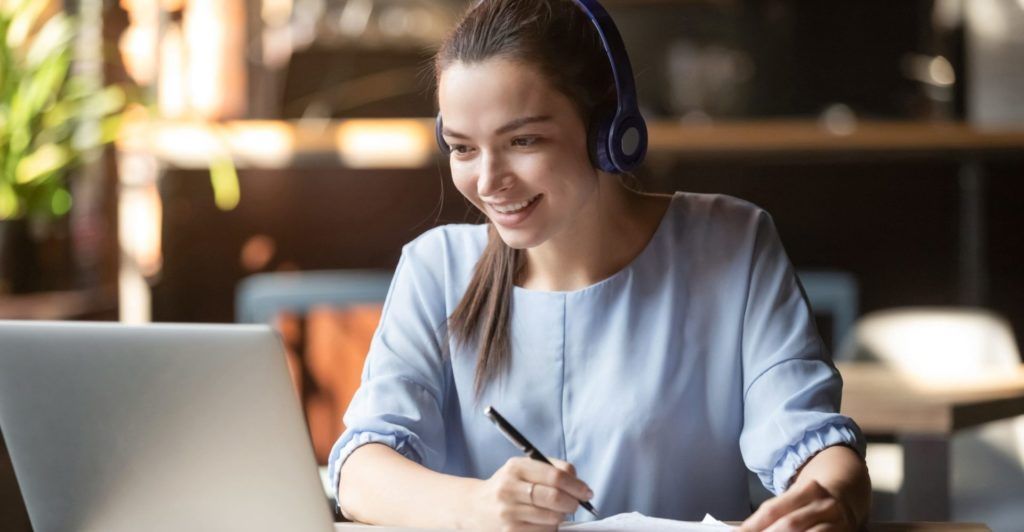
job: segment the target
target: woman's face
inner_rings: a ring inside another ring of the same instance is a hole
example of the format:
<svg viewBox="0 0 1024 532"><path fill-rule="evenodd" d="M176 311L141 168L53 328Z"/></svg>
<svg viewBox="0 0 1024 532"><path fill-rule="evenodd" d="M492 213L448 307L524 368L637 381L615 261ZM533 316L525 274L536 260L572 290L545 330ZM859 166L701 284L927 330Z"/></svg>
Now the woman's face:
<svg viewBox="0 0 1024 532"><path fill-rule="evenodd" d="M451 148L450 163L454 182L459 191L492 221L504 242L511 247L521 249L536 247L572 228L580 210L591 200L598 184L597 174L588 158L586 129L573 103L563 94L552 87L535 67L504 59L490 59L476 64L456 63L444 70L439 81L439 103L444 125L443 136Z"/></svg>

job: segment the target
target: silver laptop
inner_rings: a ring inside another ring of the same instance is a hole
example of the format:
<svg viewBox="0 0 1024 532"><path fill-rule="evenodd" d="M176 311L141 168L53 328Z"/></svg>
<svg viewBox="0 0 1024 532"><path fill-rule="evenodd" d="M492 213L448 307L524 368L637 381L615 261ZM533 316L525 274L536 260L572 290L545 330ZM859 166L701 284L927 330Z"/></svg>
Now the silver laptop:
<svg viewBox="0 0 1024 532"><path fill-rule="evenodd" d="M162 530L175 531L333 531L330 507L323 490L297 396L291 382L280 340L269 327L232 325L163 325L141 326L64 322L0 322L0 424L32 524L36 532L85 530L114 531Z"/></svg>

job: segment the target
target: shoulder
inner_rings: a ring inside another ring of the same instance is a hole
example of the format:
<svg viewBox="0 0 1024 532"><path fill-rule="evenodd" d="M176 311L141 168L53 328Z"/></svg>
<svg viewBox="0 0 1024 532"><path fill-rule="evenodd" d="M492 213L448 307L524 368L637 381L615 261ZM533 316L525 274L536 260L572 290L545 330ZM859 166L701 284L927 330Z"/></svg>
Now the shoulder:
<svg viewBox="0 0 1024 532"><path fill-rule="evenodd" d="M694 239L721 244L736 243L755 238L758 232L772 225L771 216L762 208L748 201L728 195L676 192L669 210L674 222L678 236L688 239Z"/></svg>
<svg viewBox="0 0 1024 532"><path fill-rule="evenodd" d="M759 219L768 214L764 209L753 203L736 197L723 194L712 194L681 192L676 192L673 197L673 209L692 221L705 221L722 223L739 222L746 222Z"/></svg>
<svg viewBox="0 0 1024 532"><path fill-rule="evenodd" d="M403 256L419 261L424 260L434 263L452 261L461 261L468 260L474 263L482 253L487 241L486 225L460 224L450 224L433 228L423 233L403 247Z"/></svg>
<svg viewBox="0 0 1024 532"><path fill-rule="evenodd" d="M399 266L401 273L414 276L437 286L446 292L460 289L468 280L487 243L487 225L450 224L436 227L425 232L404 246Z"/></svg>

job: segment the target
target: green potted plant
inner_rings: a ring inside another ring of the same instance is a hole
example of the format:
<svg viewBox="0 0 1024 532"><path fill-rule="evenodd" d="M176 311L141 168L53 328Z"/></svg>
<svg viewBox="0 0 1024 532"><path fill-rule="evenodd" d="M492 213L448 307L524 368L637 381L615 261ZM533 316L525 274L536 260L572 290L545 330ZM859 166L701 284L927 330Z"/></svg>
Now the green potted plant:
<svg viewBox="0 0 1024 532"><path fill-rule="evenodd" d="M75 73L72 68L77 21L63 12L48 13L49 2L34 0L0 0L0 294L10 290L10 283L5 283L4 270L18 261L31 260L25 257L12 257L12 242L30 227L39 235L40 229L62 219L71 209L72 200L68 180L75 168L98 154L100 147L114 140L125 99L124 91L116 86L103 86L91 77Z"/></svg>

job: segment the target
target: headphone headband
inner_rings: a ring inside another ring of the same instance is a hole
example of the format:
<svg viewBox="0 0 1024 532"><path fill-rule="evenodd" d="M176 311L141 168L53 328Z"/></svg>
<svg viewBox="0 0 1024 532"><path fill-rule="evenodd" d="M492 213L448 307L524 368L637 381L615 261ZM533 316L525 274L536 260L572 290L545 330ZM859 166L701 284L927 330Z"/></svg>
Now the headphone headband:
<svg viewBox="0 0 1024 532"><path fill-rule="evenodd" d="M630 108L637 109L637 99L631 63L627 53L620 33L610 15L603 6L595 0L572 0L584 12L593 24L600 38L603 47L609 59L618 98L619 109Z"/></svg>
<svg viewBox="0 0 1024 532"><path fill-rule="evenodd" d="M598 122L591 124L590 140L593 163L599 169L614 173L623 173L633 170L643 161L647 151L648 137L646 124L640 112L631 64L620 34L613 20L604 7L596 0L572 0L575 5L582 10L596 29L604 50L609 60L616 90L617 103L612 116L597 116L592 119ZM436 135L439 147L446 155L450 150L442 135L443 123L439 112L436 122ZM498 0L481 0L478 4L484 1L502 1Z"/></svg>

